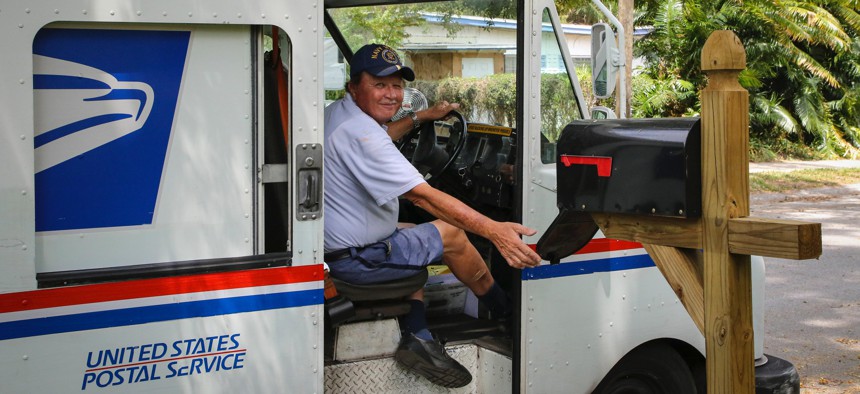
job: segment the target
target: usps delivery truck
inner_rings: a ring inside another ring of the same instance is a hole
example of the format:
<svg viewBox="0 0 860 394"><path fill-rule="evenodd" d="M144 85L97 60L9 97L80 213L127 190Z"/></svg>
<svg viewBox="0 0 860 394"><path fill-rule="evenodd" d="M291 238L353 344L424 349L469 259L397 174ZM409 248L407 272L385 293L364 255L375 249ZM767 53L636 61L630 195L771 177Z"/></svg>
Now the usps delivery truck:
<svg viewBox="0 0 860 394"><path fill-rule="evenodd" d="M197 393L443 392L448 390L398 368L391 356L399 340L397 300L362 300L335 282L339 295L326 298L323 241L323 116L327 89L342 87L352 48L342 26L356 6L371 14L400 1L391 0L39 0L0 0L0 319L0 393L142 392ZM590 118L565 37L573 27L562 25L551 0L504 0L488 5L518 10L515 21L446 16L438 4L416 4L411 12L427 21L400 50L421 79L509 74L515 82L515 105L507 118L476 108L428 126L400 143L433 184L494 219L519 222L539 231L524 241L532 246L547 238L543 265L522 271L510 269L485 239L472 240L517 306L512 327L498 324L446 270L431 266L425 286L432 331L446 340L447 351L473 373L472 383L453 392L604 393L703 393L705 340L641 245L550 226L559 214L557 167L560 125ZM797 381L793 366L762 352L763 260L754 258L756 356L762 392L791 392ZM572 100L563 120L542 95L542 80L561 75ZM626 187L622 177L609 192L633 201L662 187ZM696 121L673 126L695 138ZM566 241L586 244L562 254ZM433 26L456 27L436 34ZM419 153L439 159L421 162ZM413 221L428 220L411 211ZM563 134L579 133L572 125Z"/></svg>

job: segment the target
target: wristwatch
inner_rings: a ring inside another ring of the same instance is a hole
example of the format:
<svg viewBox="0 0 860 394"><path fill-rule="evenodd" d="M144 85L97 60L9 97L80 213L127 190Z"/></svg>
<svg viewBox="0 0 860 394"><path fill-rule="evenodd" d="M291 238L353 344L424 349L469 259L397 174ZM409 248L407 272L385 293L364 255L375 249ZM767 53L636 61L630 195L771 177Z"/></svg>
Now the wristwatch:
<svg viewBox="0 0 860 394"><path fill-rule="evenodd" d="M412 120L413 125L413 129L415 129L419 128L421 124L416 113L414 112L410 112L409 115Z"/></svg>

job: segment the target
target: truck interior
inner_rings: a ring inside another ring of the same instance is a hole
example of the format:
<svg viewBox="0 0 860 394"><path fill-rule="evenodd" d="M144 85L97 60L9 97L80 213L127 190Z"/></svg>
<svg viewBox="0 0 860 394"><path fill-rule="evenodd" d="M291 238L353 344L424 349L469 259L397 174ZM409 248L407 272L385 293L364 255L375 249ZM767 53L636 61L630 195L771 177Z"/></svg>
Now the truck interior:
<svg viewBox="0 0 860 394"><path fill-rule="evenodd" d="M337 61L343 61L346 70L353 52L373 38L368 26L356 20L358 15L368 18L388 12L401 12L417 21L408 29L400 46L393 45L416 74L416 80L406 85L403 107L417 111L442 100L461 103L460 109L435 122L427 122L395 143L404 155L425 177L430 185L453 196L484 215L499 221L520 221L518 203L523 185L518 176L519 138L517 123L517 51L516 2L499 2L498 6L514 13L508 19L502 18L492 21L483 17L464 17L447 15L445 9L465 7L457 2L405 4L398 2L335 1L326 1L326 19L327 35L337 46ZM484 310L467 288L449 273L444 265L428 267L430 275L424 288L430 330L445 343L471 342L512 357L516 330L511 321L501 321ZM570 95L568 112L549 114L548 119L576 119L582 116L574 96L575 89L570 80L551 26L548 22L545 27L547 73L555 76L559 86L553 87ZM470 234L470 240L482 255L495 279L509 294L513 300L517 300L520 271L510 268L492 244L484 238ZM407 223L425 223L436 218L401 198L399 221ZM546 131L541 133L542 161L547 164L555 161L553 143L559 132L550 122L546 122ZM388 311L378 307L352 320L388 317ZM327 101L343 96L343 80L325 85L342 87L325 93ZM477 91L476 86L497 85L495 104L490 100L487 91ZM327 331L327 362L331 363L332 329ZM456 86L476 90L470 93L455 92Z"/></svg>

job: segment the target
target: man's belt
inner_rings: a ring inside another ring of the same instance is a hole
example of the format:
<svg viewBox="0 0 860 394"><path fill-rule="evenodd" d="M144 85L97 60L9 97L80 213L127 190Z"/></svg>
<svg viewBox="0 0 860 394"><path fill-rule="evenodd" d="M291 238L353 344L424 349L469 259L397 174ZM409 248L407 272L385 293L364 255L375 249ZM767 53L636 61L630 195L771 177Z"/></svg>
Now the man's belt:
<svg viewBox="0 0 860 394"><path fill-rule="evenodd" d="M391 244L390 240L386 239L375 244L368 245L363 247L353 247L334 251L326 253L324 253L324 262L331 262L352 258L353 252L356 256L359 254L367 247L381 243L384 243L386 250L386 256L390 255L391 251Z"/></svg>
<svg viewBox="0 0 860 394"><path fill-rule="evenodd" d="M342 260L347 258L351 258L351 248L347 248L326 253L324 253L324 262L330 262Z"/></svg>

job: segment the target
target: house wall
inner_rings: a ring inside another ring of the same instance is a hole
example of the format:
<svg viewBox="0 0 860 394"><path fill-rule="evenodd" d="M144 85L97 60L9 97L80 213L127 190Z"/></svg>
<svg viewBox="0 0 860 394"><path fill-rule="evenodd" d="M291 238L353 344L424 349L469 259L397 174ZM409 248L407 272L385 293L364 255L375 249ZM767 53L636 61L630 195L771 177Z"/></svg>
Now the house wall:
<svg viewBox="0 0 860 394"><path fill-rule="evenodd" d="M456 40L449 36L448 32L442 25L430 23L424 26L407 28L408 37L403 44L402 49L406 63L422 71L419 79L436 80L448 77L463 77L462 58L493 58L494 73L505 73L505 51L513 51L516 46L516 30L509 28L465 25L456 33ZM565 33L569 54L575 59L587 60L590 56L590 34ZM554 37L545 34L547 40L554 41ZM464 43L474 48L463 48Z"/></svg>
<svg viewBox="0 0 860 394"><path fill-rule="evenodd" d="M411 64L416 69L421 70L422 74L418 76L418 79L427 80L438 80L457 76L454 64L454 52L423 53L406 51L407 63Z"/></svg>
<svg viewBox="0 0 860 394"><path fill-rule="evenodd" d="M450 77L463 77L463 58L489 58L493 59L493 74L505 73L505 65L504 52L500 50L486 50L484 51L440 52L427 52L405 51L407 63L422 71L418 78L424 80L438 80Z"/></svg>

